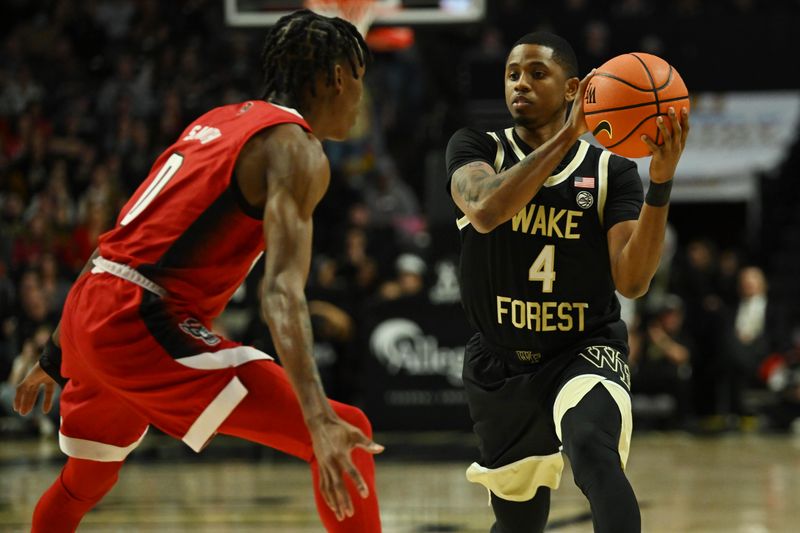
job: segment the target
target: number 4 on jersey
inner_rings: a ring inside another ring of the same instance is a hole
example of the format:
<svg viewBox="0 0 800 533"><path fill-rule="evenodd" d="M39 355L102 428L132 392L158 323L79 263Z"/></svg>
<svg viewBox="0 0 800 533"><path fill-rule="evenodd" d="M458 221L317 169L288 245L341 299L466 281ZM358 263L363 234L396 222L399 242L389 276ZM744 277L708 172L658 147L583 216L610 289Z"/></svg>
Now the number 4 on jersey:
<svg viewBox="0 0 800 533"><path fill-rule="evenodd" d="M554 265L555 245L545 245L540 253L529 268L529 281L541 281L543 285L542 290L543 293L551 293L553 290L553 284L556 277L556 273L554 269Z"/></svg>

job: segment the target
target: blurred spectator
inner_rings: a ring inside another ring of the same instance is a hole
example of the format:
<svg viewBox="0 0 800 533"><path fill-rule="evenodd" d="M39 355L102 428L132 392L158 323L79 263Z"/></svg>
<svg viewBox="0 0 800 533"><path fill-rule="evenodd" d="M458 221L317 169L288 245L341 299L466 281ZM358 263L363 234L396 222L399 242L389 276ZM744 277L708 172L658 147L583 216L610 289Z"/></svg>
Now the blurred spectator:
<svg viewBox="0 0 800 533"><path fill-rule="evenodd" d="M14 335L16 328L16 289L14 284L8 275L8 271L6 263L0 258L0 382L4 381L10 372L12 358L15 351L14 340Z"/></svg>
<svg viewBox="0 0 800 533"><path fill-rule="evenodd" d="M350 290L346 281L339 271L339 266L336 260L320 253L315 258L311 277L307 291L307 295L309 299L319 300L331 303L341 308L348 313L353 313L358 304Z"/></svg>
<svg viewBox="0 0 800 533"><path fill-rule="evenodd" d="M756 384L757 369L765 358L778 347L782 338L781 314L770 302L767 292L768 287L763 271L757 267L751 266L742 269L738 276L738 288L739 300L736 307L726 312L726 321L721 345L724 362L718 381L724 413L738 417L755 414L745 405L745 391Z"/></svg>
<svg viewBox="0 0 800 533"><path fill-rule="evenodd" d="M370 295L378 283L378 264L368 251L368 239L365 231L358 228L352 228L346 233L344 255L340 263L340 271L351 289L362 299Z"/></svg>
<svg viewBox="0 0 800 533"><path fill-rule="evenodd" d="M397 278L386 282L379 288L379 297L385 300L392 300L411 297L418 295L424 287L424 276L427 269L425 262L422 258L416 255L407 253L399 256L396 261Z"/></svg>
<svg viewBox="0 0 800 533"><path fill-rule="evenodd" d="M760 377L770 391L776 395L776 401L771 405L767 406L765 413L771 430L786 431L791 429L796 433L800 433L800 424L796 421L800 420L800 326L796 326L793 331L791 345L787 350L773 354L763 362L759 370Z"/></svg>
<svg viewBox="0 0 800 533"><path fill-rule="evenodd" d="M719 293L723 304L729 307L735 306L738 299L739 287L739 273L741 266L741 260L740 255L736 250L726 249L721 252L719 259L719 280L718 278Z"/></svg>
<svg viewBox="0 0 800 533"><path fill-rule="evenodd" d="M64 304L71 285L68 278L64 277L61 271L61 268L54 254L47 252L41 258L39 268L41 288L47 304L48 313L53 314L59 314Z"/></svg>
<svg viewBox="0 0 800 533"><path fill-rule="evenodd" d="M24 268L37 265L40 260L42 255L48 251L52 250L53 243L52 230L44 213L36 212L31 217L26 228L21 232L15 240L12 253L12 265L14 269L18 271Z"/></svg>
<svg viewBox="0 0 800 533"><path fill-rule="evenodd" d="M102 206L106 209L112 211L116 214L120 198L117 180L117 176L112 175L112 162L119 163L115 158L109 158L106 162L95 165L91 174L91 179L78 204L78 215L80 219L86 219L88 215L87 211L92 207Z"/></svg>
<svg viewBox="0 0 800 533"><path fill-rule="evenodd" d="M15 330L20 347L27 340L41 327L48 327L53 330L58 320L58 314L50 311L46 297L41 285L41 277L36 270L31 269L24 271L20 279L18 301L19 306L18 323Z"/></svg>
<svg viewBox="0 0 800 533"><path fill-rule="evenodd" d="M684 321L683 304L678 296L668 294L647 324L643 334L640 338L636 335L629 358L632 375L632 392L635 399L642 395L651 397L660 396L666 400L659 415L665 418L663 428L679 428L684 426L690 413L690 384L693 343L683 327Z"/></svg>
<svg viewBox="0 0 800 533"><path fill-rule="evenodd" d="M7 267L12 266L14 252L13 251L18 236L22 234L24 228L23 219L23 213L25 206L24 202L20 194L10 190L9 192L0 194L0 259L3 260Z"/></svg>
<svg viewBox="0 0 800 533"><path fill-rule="evenodd" d="M696 342L692 363L692 396L694 403L694 412L702 417L709 417L717 414L719 410L716 386L722 363L719 359L720 345L719 332L722 326L721 307L722 303L718 293L718 265L714 246L705 239L692 240L687 246L684 253L677 255L670 284L674 293L680 297L683 302L687 333Z"/></svg>
<svg viewBox="0 0 800 533"><path fill-rule="evenodd" d="M419 203L413 191L400 177L396 167L391 159L385 157L379 159L375 169L369 172L365 181L364 194L364 202L369 210L369 221L378 228L392 228L400 242L414 243L414 236L425 230L425 223L420 214Z"/></svg>
<svg viewBox="0 0 800 533"><path fill-rule="evenodd" d="M76 226L72 234L72 252L69 256L69 267L77 273L85 264L97 246L99 237L104 232L111 227L113 222L109 207L105 204L90 200L85 206L85 211L80 223Z"/></svg>

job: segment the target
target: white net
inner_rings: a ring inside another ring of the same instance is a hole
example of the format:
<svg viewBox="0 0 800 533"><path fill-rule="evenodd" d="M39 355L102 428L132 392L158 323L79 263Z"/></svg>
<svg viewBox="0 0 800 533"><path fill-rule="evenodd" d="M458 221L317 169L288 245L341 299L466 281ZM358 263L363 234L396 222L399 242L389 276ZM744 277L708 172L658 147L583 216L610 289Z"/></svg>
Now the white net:
<svg viewBox="0 0 800 533"><path fill-rule="evenodd" d="M358 29L362 36L366 36L367 32L374 21L377 14L376 8L378 3L374 0L307 0L305 4L310 9L322 15L330 17L339 17L349 21Z"/></svg>

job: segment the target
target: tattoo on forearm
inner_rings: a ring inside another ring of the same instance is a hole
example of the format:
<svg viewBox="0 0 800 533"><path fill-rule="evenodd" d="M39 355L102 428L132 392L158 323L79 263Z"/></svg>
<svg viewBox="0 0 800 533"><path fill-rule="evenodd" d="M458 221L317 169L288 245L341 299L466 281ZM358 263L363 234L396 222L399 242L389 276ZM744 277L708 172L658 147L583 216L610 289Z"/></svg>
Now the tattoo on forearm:
<svg viewBox="0 0 800 533"><path fill-rule="evenodd" d="M455 177L455 181L456 189L464 200L468 203L474 203L483 199L488 192L498 188L505 179L497 174L491 173L483 166L486 164L477 162L468 164L469 171Z"/></svg>
<svg viewBox="0 0 800 533"><path fill-rule="evenodd" d="M524 167L530 166L535 161L536 157L536 154L537 153L533 152L519 162L520 165Z"/></svg>

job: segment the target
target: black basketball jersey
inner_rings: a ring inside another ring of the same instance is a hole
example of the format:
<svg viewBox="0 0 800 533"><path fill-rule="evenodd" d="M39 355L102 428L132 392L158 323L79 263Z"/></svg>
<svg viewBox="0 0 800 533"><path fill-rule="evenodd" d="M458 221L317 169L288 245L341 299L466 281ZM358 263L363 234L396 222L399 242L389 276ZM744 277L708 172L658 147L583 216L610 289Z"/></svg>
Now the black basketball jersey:
<svg viewBox="0 0 800 533"><path fill-rule="evenodd" d="M462 212L456 206L456 218L461 237L460 281L462 303L470 322L492 343L505 349L530 352L532 357L554 355L567 349L600 341L618 344L624 349L627 337L611 273L606 232L616 223L638 218L643 200L643 188L635 164L579 139L540 190L513 218L484 235L476 231ZM473 161L486 161L499 173L513 166L532 151L511 128L486 133L464 128L454 134L447 147L448 183L456 170Z"/></svg>

